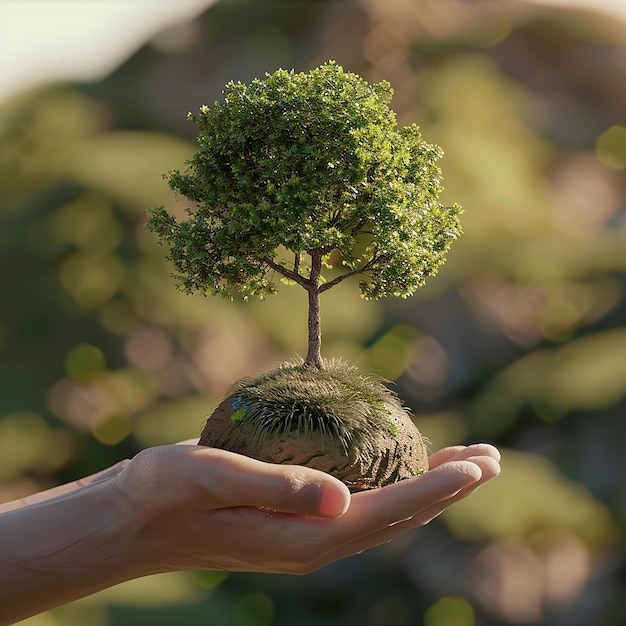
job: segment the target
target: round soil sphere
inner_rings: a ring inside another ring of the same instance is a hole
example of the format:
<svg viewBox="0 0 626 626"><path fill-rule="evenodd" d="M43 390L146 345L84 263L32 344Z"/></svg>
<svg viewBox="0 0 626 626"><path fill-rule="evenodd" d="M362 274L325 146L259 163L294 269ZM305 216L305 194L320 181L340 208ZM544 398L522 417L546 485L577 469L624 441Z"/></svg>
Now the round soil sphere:
<svg viewBox="0 0 626 626"><path fill-rule="evenodd" d="M219 404L204 426L199 444L242 454L266 462L303 465L331 474L345 483L352 492L380 487L419 475L428 470L428 455L422 436L399 401L380 381L358 374L355 368L332 362L330 367L319 370L297 366L283 366L259 379L240 381L232 393Z"/></svg>

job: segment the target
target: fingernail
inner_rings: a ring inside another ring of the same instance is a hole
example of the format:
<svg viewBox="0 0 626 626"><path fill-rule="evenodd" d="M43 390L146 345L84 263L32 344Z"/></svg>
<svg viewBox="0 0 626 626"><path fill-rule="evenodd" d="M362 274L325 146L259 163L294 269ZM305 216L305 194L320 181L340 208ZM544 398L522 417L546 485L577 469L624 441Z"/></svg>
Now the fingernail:
<svg viewBox="0 0 626 626"><path fill-rule="evenodd" d="M345 513L349 507L350 499L349 491L346 488L345 492L339 488L324 486L321 489L321 494L318 505L318 511L322 516L331 517L339 517Z"/></svg>

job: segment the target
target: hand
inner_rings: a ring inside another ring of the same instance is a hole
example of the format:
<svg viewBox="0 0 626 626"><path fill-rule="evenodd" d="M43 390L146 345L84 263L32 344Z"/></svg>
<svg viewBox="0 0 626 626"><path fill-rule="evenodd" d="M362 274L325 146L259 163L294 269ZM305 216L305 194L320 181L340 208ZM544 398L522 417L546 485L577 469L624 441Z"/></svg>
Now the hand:
<svg viewBox="0 0 626 626"><path fill-rule="evenodd" d="M401 533L426 524L455 502L467 496L479 486L499 473L499 453L492 445L480 444L467 447L458 446L444 449L430 456L430 470L421 476L382 488L350 495L344 484L328 475L306 467L269 464L220 450L190 445L164 446L145 450L106 480L113 480L135 518L143 556L151 572L184 569L203 569L304 574L337 560L389 541Z"/></svg>
<svg viewBox="0 0 626 626"><path fill-rule="evenodd" d="M171 570L204 569L305 574L329 563L389 541L401 533L428 523L448 506L462 498L499 473L499 452L489 444L445 448L430 457L430 470L419 477L381 488L351 495L345 485L329 475L310 468L265 463L225 451L185 443L146 449L132 459L84 479L0 507L0 626L4 626L132 578Z"/></svg>

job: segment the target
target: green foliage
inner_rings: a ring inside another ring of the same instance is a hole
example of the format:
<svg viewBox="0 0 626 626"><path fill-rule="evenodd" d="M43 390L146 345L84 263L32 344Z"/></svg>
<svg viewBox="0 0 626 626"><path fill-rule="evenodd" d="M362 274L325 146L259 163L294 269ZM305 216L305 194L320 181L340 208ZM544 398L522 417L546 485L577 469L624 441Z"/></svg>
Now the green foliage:
<svg viewBox="0 0 626 626"><path fill-rule="evenodd" d="M301 255L317 251L328 268L332 253L341 274L326 283L320 276L321 293L350 275L361 275L361 293L368 298L411 295L439 267L450 244L460 233L458 218L460 207L445 208L437 201L442 188L440 171L436 164L442 153L438 147L424 142L416 124L398 130L394 113L389 107L393 92L387 81L372 85L331 61L305 74L280 70L247 84L231 82L224 88L222 101L202 108L197 116L189 115L199 128L199 148L183 174L176 169L168 174L170 187L197 204L180 223L163 208L151 210L148 225L169 247L169 258L174 264L183 290L247 296L275 293L274 273L306 287L311 275Z"/></svg>

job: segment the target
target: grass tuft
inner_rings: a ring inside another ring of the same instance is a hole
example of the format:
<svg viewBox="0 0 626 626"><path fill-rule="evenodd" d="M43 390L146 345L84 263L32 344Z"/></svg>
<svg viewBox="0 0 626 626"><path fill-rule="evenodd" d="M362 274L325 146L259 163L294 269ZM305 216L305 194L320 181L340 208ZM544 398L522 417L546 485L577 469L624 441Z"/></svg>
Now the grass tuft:
<svg viewBox="0 0 626 626"><path fill-rule="evenodd" d="M359 454L371 452L368 434L376 430L389 428L389 411L385 404L401 405L394 393L386 387L382 379L369 375L364 375L354 366L337 359L325 361L324 368L305 367L302 362L283 363L277 368L258 377L242 379L233 388L233 407L239 420L255 424L255 436L260 441L289 432L298 432L305 436L317 432L338 442L346 453L350 450L357 450Z"/></svg>

